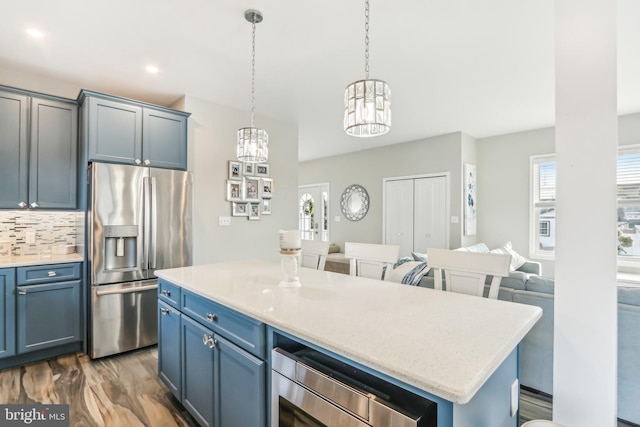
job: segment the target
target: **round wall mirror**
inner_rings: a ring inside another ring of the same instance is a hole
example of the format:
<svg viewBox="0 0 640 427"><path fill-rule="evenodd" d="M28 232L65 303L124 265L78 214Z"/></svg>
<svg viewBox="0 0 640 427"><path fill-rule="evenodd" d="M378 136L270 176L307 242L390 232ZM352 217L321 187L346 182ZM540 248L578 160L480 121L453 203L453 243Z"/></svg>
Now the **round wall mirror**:
<svg viewBox="0 0 640 427"><path fill-rule="evenodd" d="M342 194L340 203L343 215L348 219L352 221L358 221L365 217L369 208L369 197L365 188L357 184L354 184L347 187Z"/></svg>

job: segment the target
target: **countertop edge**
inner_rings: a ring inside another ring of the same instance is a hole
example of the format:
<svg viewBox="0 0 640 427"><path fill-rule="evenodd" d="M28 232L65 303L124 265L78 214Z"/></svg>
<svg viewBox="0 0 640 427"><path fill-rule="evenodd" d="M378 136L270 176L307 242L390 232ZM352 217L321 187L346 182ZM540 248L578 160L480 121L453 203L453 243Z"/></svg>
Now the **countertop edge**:
<svg viewBox="0 0 640 427"><path fill-rule="evenodd" d="M0 258L0 269L5 268L12 268L32 266L55 264L74 263L84 261L84 255L77 253L72 254L58 255L52 255L48 257L45 257L37 255L13 256L12 257Z"/></svg>

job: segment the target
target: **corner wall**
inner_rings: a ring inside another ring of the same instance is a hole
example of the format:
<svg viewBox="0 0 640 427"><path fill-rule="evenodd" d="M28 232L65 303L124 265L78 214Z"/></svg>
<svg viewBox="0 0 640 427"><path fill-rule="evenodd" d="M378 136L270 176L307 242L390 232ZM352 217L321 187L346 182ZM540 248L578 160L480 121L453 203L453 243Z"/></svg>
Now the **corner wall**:
<svg viewBox="0 0 640 427"><path fill-rule="evenodd" d="M458 224L451 224L449 245L452 249L461 246L462 236L462 175L461 148L463 134L458 132L450 134L314 160L299 163L299 185L330 182L330 241L338 244L343 251L345 241L368 243L382 243L383 187L383 178L446 172L450 172L450 216L458 216L460 220ZM351 222L342 215L340 208L340 197L345 188L352 184L360 184L368 191L370 199L370 207L366 217L357 222ZM467 141L464 145L471 144L472 137L464 136ZM472 157L473 151L469 149L467 154ZM340 221L336 222L334 217L339 217ZM472 158L468 162L476 162Z"/></svg>
<svg viewBox="0 0 640 427"><path fill-rule="evenodd" d="M226 200L226 183L228 175L228 160L236 160L236 133L238 128L247 126L250 120L250 113L213 104L188 94L184 100L184 109L192 113L189 119L188 169L194 173L194 212L193 216L194 264L199 264L242 259L258 259L279 260L278 245L278 230L284 228L297 228L298 142L297 125L257 116L256 122L269 133L269 154L270 176L273 180L272 215L263 215L259 221L250 221L245 217L231 217L231 226L223 227L218 225L218 216L231 216L231 203Z"/></svg>

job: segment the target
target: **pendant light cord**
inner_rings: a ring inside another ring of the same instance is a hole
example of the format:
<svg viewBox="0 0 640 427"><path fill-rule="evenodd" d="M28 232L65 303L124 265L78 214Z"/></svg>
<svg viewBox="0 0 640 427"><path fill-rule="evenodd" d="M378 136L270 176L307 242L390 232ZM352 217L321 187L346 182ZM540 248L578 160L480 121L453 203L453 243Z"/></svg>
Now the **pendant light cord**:
<svg viewBox="0 0 640 427"><path fill-rule="evenodd" d="M369 80L369 0L366 0L365 3L365 80Z"/></svg>
<svg viewBox="0 0 640 427"><path fill-rule="evenodd" d="M255 100L255 46L256 24L254 17L252 24L252 66L251 89L251 127L255 127L254 124Z"/></svg>

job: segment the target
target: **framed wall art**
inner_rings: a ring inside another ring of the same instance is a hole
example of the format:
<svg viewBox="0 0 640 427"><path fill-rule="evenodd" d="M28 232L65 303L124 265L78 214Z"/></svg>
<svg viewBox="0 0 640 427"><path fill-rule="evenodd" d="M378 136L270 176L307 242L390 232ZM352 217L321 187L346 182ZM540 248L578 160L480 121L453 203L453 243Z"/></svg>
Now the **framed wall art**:
<svg viewBox="0 0 640 427"><path fill-rule="evenodd" d="M255 177L243 176L243 195L242 200L249 202L259 202L260 200L259 196L260 178Z"/></svg>
<svg viewBox="0 0 640 427"><path fill-rule="evenodd" d="M267 164L256 164L255 167L255 174L256 176L267 177L269 176L269 165Z"/></svg>
<svg viewBox="0 0 640 427"><path fill-rule="evenodd" d="M232 216L247 217L249 213L248 207L248 203L240 202L232 202Z"/></svg>
<svg viewBox="0 0 640 427"><path fill-rule="evenodd" d="M255 168L255 164L253 163L244 163L244 175L254 175Z"/></svg>
<svg viewBox="0 0 640 427"><path fill-rule="evenodd" d="M250 220L258 220L260 219L260 215L261 203L248 203L249 206L248 211L249 209L248 218Z"/></svg>
<svg viewBox="0 0 640 427"><path fill-rule="evenodd" d="M273 180L270 178L261 178L261 183L262 185L261 190L261 194L263 199L268 199L272 197L273 187Z"/></svg>
<svg viewBox="0 0 640 427"><path fill-rule="evenodd" d="M237 180L241 180L242 176L242 163L237 161L229 161L229 174L228 179Z"/></svg>
<svg viewBox="0 0 640 427"><path fill-rule="evenodd" d="M463 180L464 190L464 236L476 235L476 206L477 202L476 169L476 165L465 163L463 169L464 176Z"/></svg>
<svg viewBox="0 0 640 427"><path fill-rule="evenodd" d="M243 193L242 194L243 182L241 181L231 180L227 180L227 201L242 201Z"/></svg>
<svg viewBox="0 0 640 427"><path fill-rule="evenodd" d="M271 199L263 199L262 202L262 214L265 215L270 215L271 213Z"/></svg>

